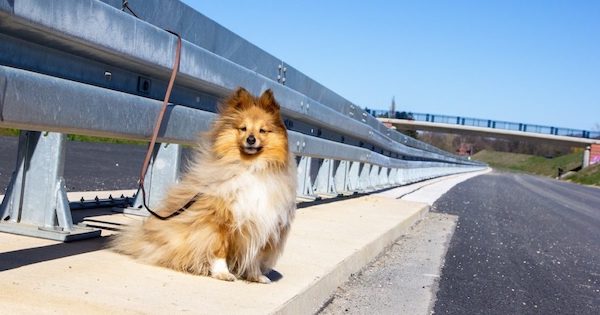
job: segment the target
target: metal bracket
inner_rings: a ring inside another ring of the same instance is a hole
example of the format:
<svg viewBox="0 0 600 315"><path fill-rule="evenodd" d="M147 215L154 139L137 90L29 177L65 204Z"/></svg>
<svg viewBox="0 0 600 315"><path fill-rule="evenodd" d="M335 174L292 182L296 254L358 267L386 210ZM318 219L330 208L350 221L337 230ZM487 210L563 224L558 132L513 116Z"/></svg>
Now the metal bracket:
<svg viewBox="0 0 600 315"><path fill-rule="evenodd" d="M12 176L7 192L0 207L0 231L15 234L38 237L60 241L70 241L100 236L101 230L75 226L73 222L63 176L66 138L65 134L46 132L21 131L19 138L17 164Z"/></svg>
<svg viewBox="0 0 600 315"><path fill-rule="evenodd" d="M282 60L281 62L278 66L278 69L277 82L282 83L280 84L285 85L286 83L286 77L287 67L286 67L284 62Z"/></svg>
<svg viewBox="0 0 600 315"><path fill-rule="evenodd" d="M155 145L152 158L145 177L146 179L144 185L146 193L146 203L152 209L156 209L159 205L171 185L178 182L181 165L182 147L178 144L161 143ZM143 206L142 193L138 188L134 202L132 207L123 209L123 213L139 215L148 217L149 213ZM115 209L115 211L120 211L120 209Z"/></svg>

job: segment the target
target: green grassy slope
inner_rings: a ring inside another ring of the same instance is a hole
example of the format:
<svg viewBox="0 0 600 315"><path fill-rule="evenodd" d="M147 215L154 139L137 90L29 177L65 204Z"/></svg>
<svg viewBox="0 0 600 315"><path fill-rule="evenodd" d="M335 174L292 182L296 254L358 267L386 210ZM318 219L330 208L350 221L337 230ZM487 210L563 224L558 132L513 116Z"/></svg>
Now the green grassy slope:
<svg viewBox="0 0 600 315"><path fill-rule="evenodd" d="M600 186L600 163L595 165L587 168L573 175L568 176L566 179L575 182L588 185L593 185Z"/></svg>
<svg viewBox="0 0 600 315"><path fill-rule="evenodd" d="M554 158L547 158L536 156L503 152L499 152L483 150L474 155L473 158L487 163L492 167L500 169L518 171L553 177L557 176L558 168L562 168L565 172L576 168L581 165L582 157L582 153L574 153Z"/></svg>
<svg viewBox="0 0 600 315"><path fill-rule="evenodd" d="M517 171L551 177L556 177L558 174L558 168L562 168L566 172L574 169L580 166L582 162L582 152L573 153L553 158L547 158L536 156L503 152L499 152L483 150L474 155L473 159L488 163L491 167L502 170ZM589 168L571 176L567 179L575 182L584 184L600 186L600 165Z"/></svg>

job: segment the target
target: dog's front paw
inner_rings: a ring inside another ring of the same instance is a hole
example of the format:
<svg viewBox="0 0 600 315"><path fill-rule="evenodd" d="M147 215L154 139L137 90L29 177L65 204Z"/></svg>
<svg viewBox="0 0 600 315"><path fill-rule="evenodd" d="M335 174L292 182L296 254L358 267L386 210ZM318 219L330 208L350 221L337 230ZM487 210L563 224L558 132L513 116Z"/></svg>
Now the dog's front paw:
<svg viewBox="0 0 600 315"><path fill-rule="evenodd" d="M232 274L228 272L220 272L216 273L210 274L212 275L210 276L216 279L227 281L235 281L237 278Z"/></svg>
<svg viewBox="0 0 600 315"><path fill-rule="evenodd" d="M265 284L270 284L271 282L271 281L267 276L263 275L259 275L259 276L248 277L247 279L248 281L260 283Z"/></svg>

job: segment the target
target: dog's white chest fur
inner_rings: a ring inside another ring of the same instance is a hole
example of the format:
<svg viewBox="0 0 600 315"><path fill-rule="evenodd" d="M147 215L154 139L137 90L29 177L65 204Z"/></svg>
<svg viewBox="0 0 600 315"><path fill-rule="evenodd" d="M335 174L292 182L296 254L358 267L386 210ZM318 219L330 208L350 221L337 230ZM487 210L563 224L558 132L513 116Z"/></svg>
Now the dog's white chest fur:
<svg viewBox="0 0 600 315"><path fill-rule="evenodd" d="M232 206L232 211L237 222L240 225L250 222L266 232L270 232L276 229L282 224L289 224L289 218L290 197L293 198L285 187L289 181L281 174L270 174L258 173L248 170L238 176L229 183L234 200Z"/></svg>

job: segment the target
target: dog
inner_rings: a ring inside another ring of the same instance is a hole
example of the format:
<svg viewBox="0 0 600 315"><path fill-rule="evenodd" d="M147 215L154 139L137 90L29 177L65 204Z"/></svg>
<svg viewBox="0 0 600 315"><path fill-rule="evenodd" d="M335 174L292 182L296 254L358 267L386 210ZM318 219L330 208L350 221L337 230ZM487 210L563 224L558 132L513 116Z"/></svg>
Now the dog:
<svg viewBox="0 0 600 315"><path fill-rule="evenodd" d="M150 216L139 226L126 231L116 237L111 246L115 251L130 255L143 262L197 275L210 276L217 279L231 281L238 279L261 283L272 282L266 275L273 267L282 253L296 211L296 162L288 147L287 131L281 117L279 105L270 89L255 97L243 88L239 88L219 106L219 115L213 123L212 129L202 137L181 180L169 189L157 211L166 214L172 213L186 204L190 206L178 215L163 221Z"/></svg>

